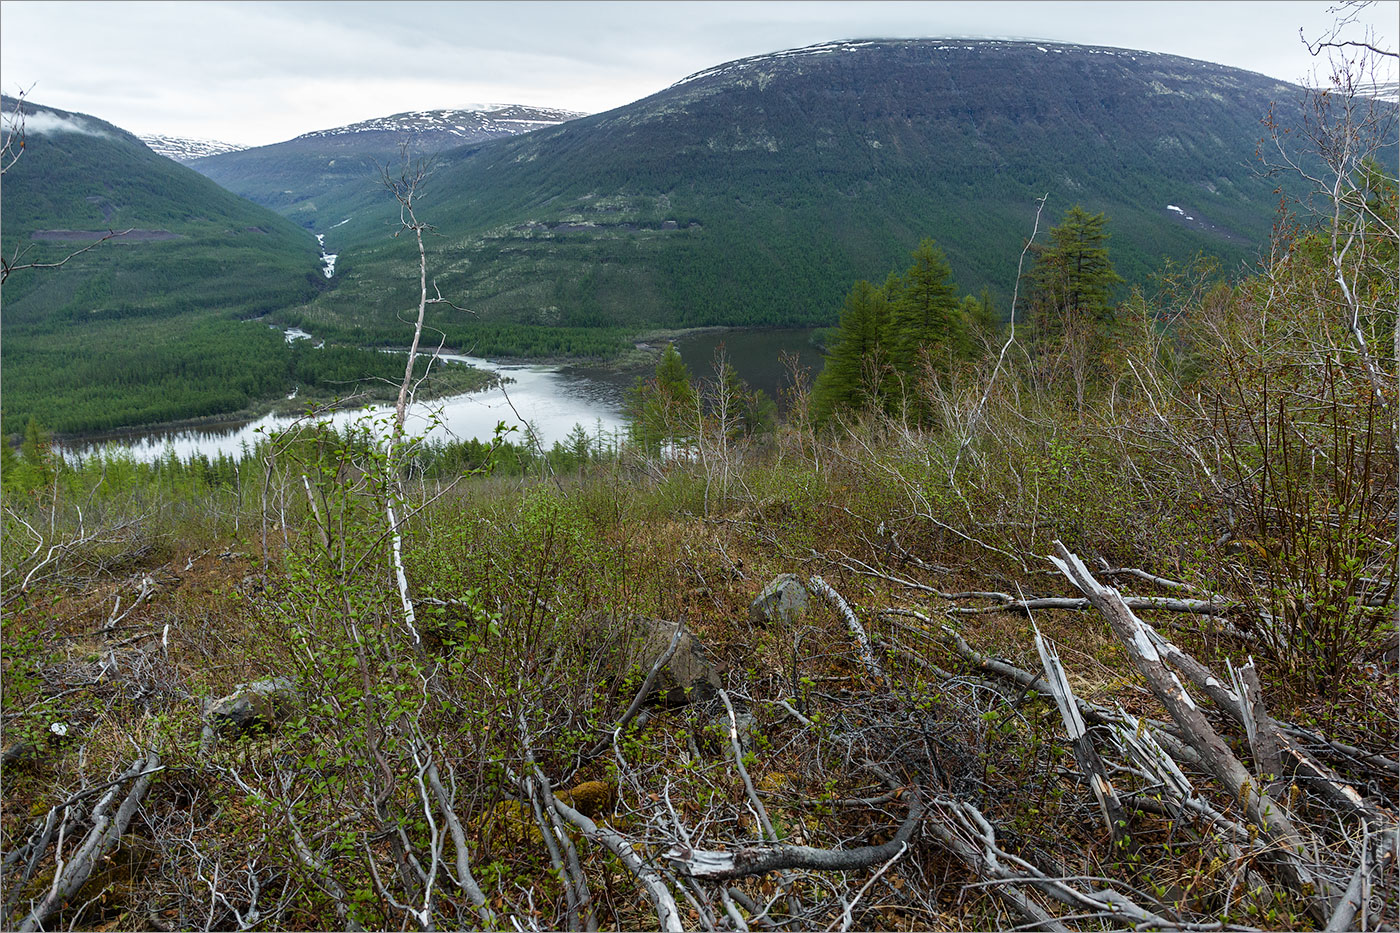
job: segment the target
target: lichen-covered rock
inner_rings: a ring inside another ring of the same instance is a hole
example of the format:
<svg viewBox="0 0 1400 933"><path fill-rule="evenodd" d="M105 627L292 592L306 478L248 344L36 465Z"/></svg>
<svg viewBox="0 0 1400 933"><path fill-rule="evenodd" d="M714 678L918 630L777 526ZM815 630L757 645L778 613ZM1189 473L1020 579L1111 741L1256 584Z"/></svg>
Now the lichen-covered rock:
<svg viewBox="0 0 1400 933"><path fill-rule="evenodd" d="M241 685L232 693L210 704L205 719L217 731L228 734L244 734L252 732L267 732L293 712L300 698L292 681L280 676Z"/></svg>
<svg viewBox="0 0 1400 933"><path fill-rule="evenodd" d="M761 625L772 623L791 623L797 621L807 612L810 601L810 594L800 578L796 574L786 573L778 576L768 584L750 606L750 619L754 624Z"/></svg>
<svg viewBox="0 0 1400 933"><path fill-rule="evenodd" d="M541 845L543 839L533 814L533 809L529 803L518 800L503 800L473 819L469 825L471 832L493 849L512 851L525 846Z"/></svg>
<svg viewBox="0 0 1400 933"><path fill-rule="evenodd" d="M682 635L676 650L654 685L653 700L670 707L705 701L714 697L723 684L712 664L706 657L698 640L687 631ZM627 669L638 668L643 676L650 671L657 658L665 652L677 630L678 623L652 619L643 619L638 622L640 630L628 653Z"/></svg>

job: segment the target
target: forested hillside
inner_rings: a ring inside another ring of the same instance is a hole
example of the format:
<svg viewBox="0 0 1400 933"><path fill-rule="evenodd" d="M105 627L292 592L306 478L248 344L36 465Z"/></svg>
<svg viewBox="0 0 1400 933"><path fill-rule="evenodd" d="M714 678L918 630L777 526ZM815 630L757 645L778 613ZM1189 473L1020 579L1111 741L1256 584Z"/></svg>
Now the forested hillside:
<svg viewBox="0 0 1400 933"><path fill-rule="evenodd" d="M364 195L378 193L379 166L396 161L405 147L413 157L422 157L476 143L548 127L584 115L577 112L519 105L475 105L476 109L407 112L308 133L283 142L194 159L192 167L231 191L276 211L302 225L325 233L362 207Z"/></svg>
<svg viewBox="0 0 1400 933"><path fill-rule="evenodd" d="M1078 46L994 41L912 40L835 43L720 65L632 105L523 136L445 152L424 202L424 215L437 226L435 265L443 292L466 297L481 321L559 327L663 323L675 325L831 323L851 280L884 276L925 236L942 244L962 286L974 294L989 287L1004 318L1017 256L1041 195L1058 211L1074 203L1107 215L1115 231L1118 266L1127 282L1140 283L1168 257L1184 262L1200 251L1219 257L1232 272L1255 261L1268 235L1278 196L1255 155L1271 108L1285 125L1297 120L1301 89L1236 69L1162 55ZM383 215L357 202L343 210L320 209L351 220L334 232L344 280L297 320L310 330L383 325L408 298L389 272L400 259L399 246L384 238ZM435 322L467 337L449 317Z"/></svg>
<svg viewBox="0 0 1400 933"><path fill-rule="evenodd" d="M403 367L380 354L345 348L315 359L289 346L278 331L249 320L307 302L325 286L315 238L296 225L229 192L195 172L151 151L136 137L97 118L7 98L3 102L7 151L4 179L4 415L8 430L20 431L31 416L62 432L89 431L233 413L301 387L312 394L350 394L366 376L394 377Z"/></svg>

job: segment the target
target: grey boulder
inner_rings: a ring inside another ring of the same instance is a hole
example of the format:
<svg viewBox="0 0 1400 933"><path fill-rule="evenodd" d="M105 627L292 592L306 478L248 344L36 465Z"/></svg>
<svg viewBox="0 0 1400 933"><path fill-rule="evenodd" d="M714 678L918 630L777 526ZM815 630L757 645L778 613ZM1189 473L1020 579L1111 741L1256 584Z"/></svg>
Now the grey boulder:
<svg viewBox="0 0 1400 933"><path fill-rule="evenodd" d="M706 657L700 644L688 631L680 637L677 648L655 682L653 700L670 707L705 701L714 697L723 684L713 666ZM655 662L667 649L678 628L678 623L653 619L640 619L638 635L629 648L627 668L639 668L643 676L650 671Z"/></svg>
<svg viewBox="0 0 1400 933"><path fill-rule="evenodd" d="M799 576L791 573L784 573L772 580L752 603L749 612L750 620L757 625L776 623L791 624L806 614L810 601L810 594Z"/></svg>
<svg viewBox="0 0 1400 933"><path fill-rule="evenodd" d="M205 715L206 721L219 732L230 734L241 734L270 731L276 724L284 720L295 710L299 697L294 682L284 677L274 677L240 685L233 693L211 703Z"/></svg>

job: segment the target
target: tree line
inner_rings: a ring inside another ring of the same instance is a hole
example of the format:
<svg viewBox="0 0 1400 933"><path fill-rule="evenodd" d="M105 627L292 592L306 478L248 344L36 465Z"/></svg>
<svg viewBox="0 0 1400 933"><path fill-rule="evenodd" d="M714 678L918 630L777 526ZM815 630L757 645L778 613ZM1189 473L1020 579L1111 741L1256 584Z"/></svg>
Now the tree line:
<svg viewBox="0 0 1400 933"><path fill-rule="evenodd" d="M821 424L838 415L878 410L888 414L903 412L921 420L926 416L927 398L917 389L928 376L941 374L988 351L1000 327L989 291L960 297L947 258L934 241L926 237L912 253L912 264L902 273L891 272L881 287L861 279L846 296L839 326L831 340L825 366L812 389L812 415ZM1034 261L1022 284L1027 292L1027 321L1038 356L1053 357L1072 344L1082 352L1092 353L1113 324L1115 288L1122 282L1108 255L1107 218L1074 205L1048 236L1048 243L1028 244Z"/></svg>

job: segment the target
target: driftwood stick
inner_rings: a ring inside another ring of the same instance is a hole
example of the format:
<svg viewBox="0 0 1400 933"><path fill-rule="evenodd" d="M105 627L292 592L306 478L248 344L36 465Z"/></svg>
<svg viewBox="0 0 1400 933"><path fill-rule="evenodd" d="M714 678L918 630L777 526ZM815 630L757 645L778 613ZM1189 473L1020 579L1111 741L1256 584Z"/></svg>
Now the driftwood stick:
<svg viewBox="0 0 1400 933"><path fill-rule="evenodd" d="M1282 878L1318 923L1326 923L1333 912L1334 887L1305 860L1305 837L1245 769L1202 713L1175 674L1168 669L1145 627L1115 590L1098 583L1080 559L1058 541L1054 542L1059 556L1050 558L1057 568L1090 599L1112 628L1157 697L1181 728L1184 737L1199 753L1202 766L1244 805L1252 821L1261 828L1273 843L1272 858Z"/></svg>
<svg viewBox="0 0 1400 933"><path fill-rule="evenodd" d="M1208 668L1162 637L1149 624L1141 623L1148 637L1164 659L1212 698L1217 708L1232 721L1244 727L1255 761L1257 776L1265 788L1289 772L1300 775L1304 786L1341 811L1355 813L1375 826L1393 822L1393 818L1366 804L1357 792L1332 770L1307 753L1291 737L1300 730L1283 726L1269 715L1264 703L1262 687L1252 658L1238 670L1231 667L1230 677L1233 689L1215 677Z"/></svg>
<svg viewBox="0 0 1400 933"><path fill-rule="evenodd" d="M992 893L1032 928L1057 933L1068 933L1068 929L1043 909L1017 886L1021 879L1014 878L992 857L960 835L950 823L936 819L924 819L923 828L979 878L994 882L990 887ZM903 789L893 775L869 759L863 761L867 768L877 775L893 790L899 791Z"/></svg>

